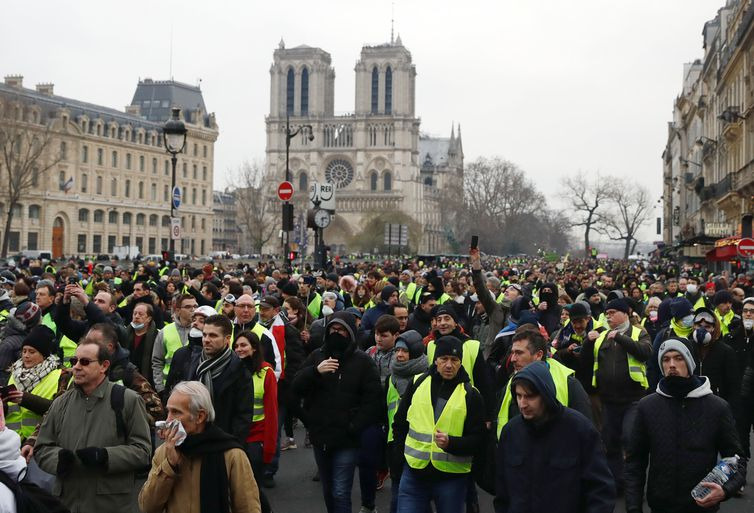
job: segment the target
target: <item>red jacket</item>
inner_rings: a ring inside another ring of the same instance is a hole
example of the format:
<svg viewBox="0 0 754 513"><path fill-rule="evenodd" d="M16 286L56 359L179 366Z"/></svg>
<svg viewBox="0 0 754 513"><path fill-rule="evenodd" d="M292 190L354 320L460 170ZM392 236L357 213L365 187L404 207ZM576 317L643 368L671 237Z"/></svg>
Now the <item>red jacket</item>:
<svg viewBox="0 0 754 513"><path fill-rule="evenodd" d="M277 384L273 370L267 362L263 362L263 367L268 367L271 369L266 372L264 384L265 390L263 399L265 416L263 420L252 423L246 442L262 442L263 448L263 460L265 464L271 463L276 451L277 443L278 417ZM250 400L253 401L253 394Z"/></svg>

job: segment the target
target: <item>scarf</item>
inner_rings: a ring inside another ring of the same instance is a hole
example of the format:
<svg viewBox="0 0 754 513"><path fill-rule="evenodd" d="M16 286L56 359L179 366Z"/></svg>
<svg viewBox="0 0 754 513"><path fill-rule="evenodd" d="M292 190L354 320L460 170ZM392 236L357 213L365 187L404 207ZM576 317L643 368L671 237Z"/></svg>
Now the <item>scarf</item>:
<svg viewBox="0 0 754 513"><path fill-rule="evenodd" d="M198 380L206 386L214 403L215 399L213 389L213 380L220 376L230 362L233 354L229 346L222 353L214 358L209 359L204 351L201 354L199 364L196 373Z"/></svg>
<svg viewBox="0 0 754 513"><path fill-rule="evenodd" d="M675 319L671 319L670 324L671 328L674 332L677 335L684 338L689 338L693 330L693 326L687 328L680 324Z"/></svg>
<svg viewBox="0 0 754 513"><path fill-rule="evenodd" d="M51 372L59 367L59 358L55 355L51 355L40 363L31 368L24 368L22 358L12 364L12 375L18 389L23 392L32 390Z"/></svg>
<svg viewBox="0 0 754 513"><path fill-rule="evenodd" d="M189 457L201 457L200 480L200 513L231 513L229 482L224 457L225 452L234 448L243 449L237 439L209 422L202 433L188 435L183 443L175 449Z"/></svg>
<svg viewBox="0 0 754 513"><path fill-rule="evenodd" d="M683 399L693 390L697 388L703 384L703 380L697 376L693 375L689 377L673 376L669 376L662 378L658 384L658 388L666 394L677 399Z"/></svg>
<svg viewBox="0 0 754 513"><path fill-rule="evenodd" d="M400 362L395 359L392 363L392 375L393 382L400 396L403 396L409 384L412 382L415 375L424 373L428 367L428 363L426 358L423 354L418 357L404 362Z"/></svg>

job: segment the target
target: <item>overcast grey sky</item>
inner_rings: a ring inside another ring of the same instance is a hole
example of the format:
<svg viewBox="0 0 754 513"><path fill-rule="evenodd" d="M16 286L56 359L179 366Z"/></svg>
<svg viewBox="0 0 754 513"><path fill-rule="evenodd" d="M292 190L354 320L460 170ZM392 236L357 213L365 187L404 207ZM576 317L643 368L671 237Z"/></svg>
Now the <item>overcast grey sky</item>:
<svg viewBox="0 0 754 513"><path fill-rule="evenodd" d="M661 159L674 100L681 87L683 63L702 57L702 24L714 16L725 0L501 0L495 1L395 0L395 30L411 53L417 70L417 112L424 132L447 137L452 121L461 122L466 162L480 156L500 155L520 165L551 199L558 195L558 177L581 170L630 177L650 187L657 199L661 194ZM130 102L139 78L169 79L170 32L173 26L173 78L191 84L200 80L208 110L216 112L221 134L216 145L215 187L225 186L225 173L245 160L264 159L265 143L264 117L269 111L269 72L273 51L282 37L288 47L306 44L330 51L336 72L336 111L353 111L354 89L353 68L363 45L387 42L390 36L391 0L223 1L170 0L159 2L48 1L3 2L0 20L0 71L4 74L24 74L27 88L41 82L54 82L56 94L121 109Z"/></svg>

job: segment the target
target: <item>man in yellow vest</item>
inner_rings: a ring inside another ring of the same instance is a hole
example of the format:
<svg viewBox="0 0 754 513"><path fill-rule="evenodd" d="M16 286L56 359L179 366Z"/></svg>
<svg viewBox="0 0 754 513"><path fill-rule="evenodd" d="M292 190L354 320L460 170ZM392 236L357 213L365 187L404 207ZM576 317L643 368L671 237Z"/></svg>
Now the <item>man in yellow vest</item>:
<svg viewBox="0 0 754 513"><path fill-rule="evenodd" d="M600 400L602 411L602 437L607 450L608 461L619 491L623 489L623 453L629 438L639 400L646 395L648 387L646 364L652 353L652 344L645 329L631 325L629 318L630 308L625 299L620 298L607 302L606 315L609 330L602 332L596 340L588 340L584 343L581 356L584 365L593 369L592 386Z"/></svg>
<svg viewBox="0 0 754 513"><path fill-rule="evenodd" d="M722 290L717 292L716 292L713 298L714 312L720 323L721 337L728 335L731 330L731 325L733 325L733 329L741 322L740 317L736 315L732 309L732 305L734 301L733 295L727 290Z"/></svg>
<svg viewBox="0 0 754 513"><path fill-rule="evenodd" d="M497 432L498 438L505 425L512 419L520 413L512 388L512 382L521 371L532 363L539 361L546 362L548 371L552 376L556 389L558 401L563 405L578 411L591 420L591 404L584 388L576 378L574 371L557 361L548 357L548 344L536 326L530 324L526 324L517 328L512 340L512 344L510 352L510 360L515 373L505 387L502 401L497 418Z"/></svg>
<svg viewBox="0 0 754 513"><path fill-rule="evenodd" d="M176 312L174 316L175 322L166 325L156 336L152 354L152 367L155 390L162 394L165 389L165 381L169 373L173 357L176 351L187 344L194 311L197 307L196 299L190 295L180 295L176 300Z"/></svg>
<svg viewBox="0 0 754 513"><path fill-rule="evenodd" d="M509 422L502 432L496 453L495 496L494 503L495 513L511 513L516 512L547 513L555 511L572 512L612 512L616 504L615 484L608 467L599 434L590 421L578 412L564 407L558 398L557 386L545 362L533 362L513 378L512 387L521 414Z"/></svg>
<svg viewBox="0 0 754 513"><path fill-rule="evenodd" d="M432 500L438 513L454 513L465 511L473 455L483 442L485 413L484 402L478 391L471 385L469 376L461 364L465 345L455 336L442 336L436 342L434 361L427 372L416 377L403 396L393 421L394 445L393 458L404 460L397 503L397 513L409 513L427 511Z"/></svg>

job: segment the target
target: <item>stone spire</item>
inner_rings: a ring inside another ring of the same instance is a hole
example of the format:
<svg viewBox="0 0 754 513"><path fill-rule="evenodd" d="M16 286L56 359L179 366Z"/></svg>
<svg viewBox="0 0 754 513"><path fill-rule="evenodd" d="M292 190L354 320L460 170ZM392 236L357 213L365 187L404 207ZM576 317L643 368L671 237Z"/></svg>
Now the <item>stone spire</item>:
<svg viewBox="0 0 754 513"><path fill-rule="evenodd" d="M285 45L284 40L281 36L281 39L279 43L279 49L285 49Z"/></svg>

